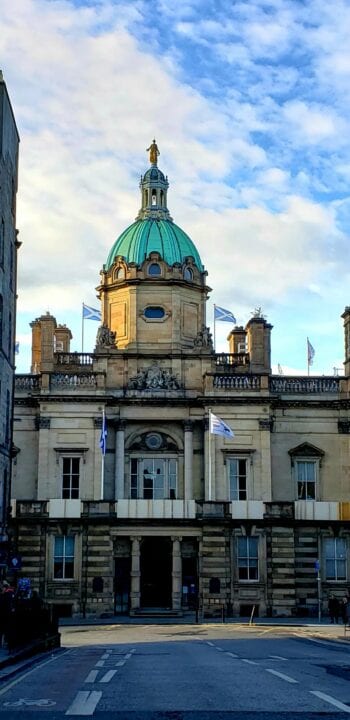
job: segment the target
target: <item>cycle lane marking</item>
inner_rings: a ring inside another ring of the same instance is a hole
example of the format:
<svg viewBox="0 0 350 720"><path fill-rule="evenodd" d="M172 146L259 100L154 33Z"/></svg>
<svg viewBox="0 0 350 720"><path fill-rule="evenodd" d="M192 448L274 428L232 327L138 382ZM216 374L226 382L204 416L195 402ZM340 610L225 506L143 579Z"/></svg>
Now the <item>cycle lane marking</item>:
<svg viewBox="0 0 350 720"><path fill-rule="evenodd" d="M9 691L13 687L37 670L53 662L54 662L62 657L67 654L73 654L71 649L61 652L55 657L51 658L45 662L39 663L33 668L26 673L20 676L11 682L5 687L0 690L0 696L4 694Z"/></svg>
<svg viewBox="0 0 350 720"><path fill-rule="evenodd" d="M96 707L102 696L102 691L79 691L71 704L64 715L91 715L95 712Z"/></svg>

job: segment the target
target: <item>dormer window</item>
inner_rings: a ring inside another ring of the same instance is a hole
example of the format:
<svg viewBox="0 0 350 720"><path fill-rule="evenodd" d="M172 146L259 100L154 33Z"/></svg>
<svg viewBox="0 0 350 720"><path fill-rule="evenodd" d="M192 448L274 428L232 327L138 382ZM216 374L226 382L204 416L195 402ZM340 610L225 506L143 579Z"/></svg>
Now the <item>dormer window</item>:
<svg viewBox="0 0 350 720"><path fill-rule="evenodd" d="M151 263L148 268L148 274L151 276L160 276L161 274L161 269L158 263Z"/></svg>
<svg viewBox="0 0 350 720"><path fill-rule="evenodd" d="M193 272L191 268L187 267L185 267L183 275L185 280L190 281L194 280L193 279Z"/></svg>

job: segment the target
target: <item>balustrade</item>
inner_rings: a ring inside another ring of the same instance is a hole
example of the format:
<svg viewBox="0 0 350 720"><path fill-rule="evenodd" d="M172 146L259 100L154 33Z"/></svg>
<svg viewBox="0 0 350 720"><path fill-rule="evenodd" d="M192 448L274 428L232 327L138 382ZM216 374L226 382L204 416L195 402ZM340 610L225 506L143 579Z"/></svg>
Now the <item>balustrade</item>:
<svg viewBox="0 0 350 720"><path fill-rule="evenodd" d="M39 390L41 386L41 375L35 374L32 375L28 374L16 374L15 377L15 391L23 390L28 391L35 390Z"/></svg>
<svg viewBox="0 0 350 720"><path fill-rule="evenodd" d="M213 384L215 388L219 389L232 390L260 390L260 376L248 375L215 375L213 380Z"/></svg>
<svg viewBox="0 0 350 720"><path fill-rule="evenodd" d="M51 388L62 388L60 387L69 388L84 387L95 388L97 385L97 373L89 372L82 373L76 374L52 373L50 377L50 384Z"/></svg>
<svg viewBox="0 0 350 720"><path fill-rule="evenodd" d="M240 366L249 364L249 353L220 353L215 355L215 365L218 367L225 367L227 368Z"/></svg>
<svg viewBox="0 0 350 720"><path fill-rule="evenodd" d="M297 393L338 393L340 381L338 377L270 377L270 392L281 393L288 393L292 394Z"/></svg>
<svg viewBox="0 0 350 720"><path fill-rule="evenodd" d="M86 366L92 366L94 357L93 354L87 353L72 352L68 353L60 352L55 354L55 361L57 365L63 365Z"/></svg>

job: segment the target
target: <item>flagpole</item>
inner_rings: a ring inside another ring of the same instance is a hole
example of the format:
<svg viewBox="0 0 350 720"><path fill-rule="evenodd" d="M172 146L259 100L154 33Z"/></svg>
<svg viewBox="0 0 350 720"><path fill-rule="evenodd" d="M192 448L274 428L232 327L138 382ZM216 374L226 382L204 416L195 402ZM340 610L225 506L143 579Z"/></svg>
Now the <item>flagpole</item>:
<svg viewBox="0 0 350 720"><path fill-rule="evenodd" d="M216 352L216 323L215 314L216 316L215 310L216 306L214 303L214 352Z"/></svg>
<svg viewBox="0 0 350 720"><path fill-rule="evenodd" d="M208 444L208 500L211 501L212 489L212 483L211 470L212 472L211 463L211 410L209 407L208 426L209 435Z"/></svg>
<svg viewBox="0 0 350 720"><path fill-rule="evenodd" d="M309 356L309 340L307 336L307 375L309 376L310 367Z"/></svg>
<svg viewBox="0 0 350 720"><path fill-rule="evenodd" d="M84 353L84 303L82 303L82 353Z"/></svg>
<svg viewBox="0 0 350 720"><path fill-rule="evenodd" d="M103 500L104 498L104 481L105 459L105 454L103 451L103 447L102 449L102 454L101 452L102 457L101 462L101 498L99 499ZM102 418L102 433L104 433L105 423L105 410L103 407ZM106 440L104 436L102 441L106 442Z"/></svg>

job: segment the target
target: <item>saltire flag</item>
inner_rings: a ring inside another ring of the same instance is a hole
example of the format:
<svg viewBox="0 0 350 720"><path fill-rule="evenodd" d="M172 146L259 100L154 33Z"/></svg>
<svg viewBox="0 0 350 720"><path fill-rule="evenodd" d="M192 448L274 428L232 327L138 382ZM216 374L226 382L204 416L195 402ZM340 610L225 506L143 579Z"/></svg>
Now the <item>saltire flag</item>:
<svg viewBox="0 0 350 720"><path fill-rule="evenodd" d="M107 429L105 413L103 412L102 424L101 431L100 439L99 443L103 457L106 453L107 435Z"/></svg>
<svg viewBox="0 0 350 720"><path fill-rule="evenodd" d="M311 365L313 364L313 359L315 355L315 351L313 347L308 338L307 339L307 352L308 364Z"/></svg>
<svg viewBox="0 0 350 720"><path fill-rule="evenodd" d="M210 412L210 434L220 435L225 437L234 438L234 433L230 427L220 418Z"/></svg>
<svg viewBox="0 0 350 720"><path fill-rule="evenodd" d="M214 320L225 321L229 322L236 323L236 319L232 312L216 305L214 305Z"/></svg>
<svg viewBox="0 0 350 720"><path fill-rule="evenodd" d="M278 363L278 373L279 375L283 375L283 370L282 366Z"/></svg>
<svg viewBox="0 0 350 720"><path fill-rule="evenodd" d="M19 351L20 345L19 341L16 341L15 344L15 354L19 354Z"/></svg>
<svg viewBox="0 0 350 720"><path fill-rule="evenodd" d="M86 305L83 302L83 319L88 319L92 320L101 321L101 311L99 310Z"/></svg>

